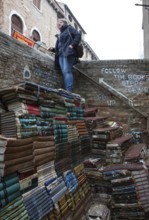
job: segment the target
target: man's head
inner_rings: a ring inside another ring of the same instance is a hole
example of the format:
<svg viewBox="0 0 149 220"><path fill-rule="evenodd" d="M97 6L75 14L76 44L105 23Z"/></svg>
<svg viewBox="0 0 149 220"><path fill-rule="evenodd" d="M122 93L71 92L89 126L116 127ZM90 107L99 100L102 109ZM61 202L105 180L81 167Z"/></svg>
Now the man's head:
<svg viewBox="0 0 149 220"><path fill-rule="evenodd" d="M68 25L68 21L66 19L62 18L60 19L58 19L58 21L57 25L60 30L63 26Z"/></svg>

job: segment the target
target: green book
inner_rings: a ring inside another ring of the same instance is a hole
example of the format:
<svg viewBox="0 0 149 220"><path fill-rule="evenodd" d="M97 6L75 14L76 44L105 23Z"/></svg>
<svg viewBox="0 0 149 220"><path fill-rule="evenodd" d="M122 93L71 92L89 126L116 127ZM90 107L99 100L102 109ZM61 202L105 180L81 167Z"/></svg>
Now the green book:
<svg viewBox="0 0 149 220"><path fill-rule="evenodd" d="M3 199L8 197L12 194L17 191L19 191L20 187L20 185L21 184L18 183L14 184L8 187L3 190L0 191L0 199Z"/></svg>
<svg viewBox="0 0 149 220"><path fill-rule="evenodd" d="M4 179L4 181L0 183L0 191L3 189L8 187L18 182L19 180L18 176L15 176L15 177Z"/></svg>

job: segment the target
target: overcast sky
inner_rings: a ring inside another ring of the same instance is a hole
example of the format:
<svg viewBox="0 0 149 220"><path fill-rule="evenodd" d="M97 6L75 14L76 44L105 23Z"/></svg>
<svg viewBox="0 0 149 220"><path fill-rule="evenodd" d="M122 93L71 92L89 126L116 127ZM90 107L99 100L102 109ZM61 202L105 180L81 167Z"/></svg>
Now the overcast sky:
<svg viewBox="0 0 149 220"><path fill-rule="evenodd" d="M138 6L135 6L135 3L142 3L138 0L58 0L66 4L72 12L81 25L87 33L85 39L96 53L100 59L138 59L143 58L143 42L142 19L142 7Z"/></svg>

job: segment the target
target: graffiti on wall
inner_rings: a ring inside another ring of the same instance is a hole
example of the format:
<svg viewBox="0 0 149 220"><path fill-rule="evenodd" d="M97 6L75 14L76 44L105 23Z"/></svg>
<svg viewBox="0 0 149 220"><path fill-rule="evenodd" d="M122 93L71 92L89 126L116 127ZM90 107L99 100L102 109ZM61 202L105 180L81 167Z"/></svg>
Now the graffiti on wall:
<svg viewBox="0 0 149 220"><path fill-rule="evenodd" d="M134 94L149 93L149 88L146 86L144 86L144 82L145 82L149 81L149 75L147 74L137 74L131 73L132 71L127 68L102 68L101 71L101 73L105 75L108 75L112 74L116 80L117 80L121 81L121 85L125 87L127 91L128 92Z"/></svg>

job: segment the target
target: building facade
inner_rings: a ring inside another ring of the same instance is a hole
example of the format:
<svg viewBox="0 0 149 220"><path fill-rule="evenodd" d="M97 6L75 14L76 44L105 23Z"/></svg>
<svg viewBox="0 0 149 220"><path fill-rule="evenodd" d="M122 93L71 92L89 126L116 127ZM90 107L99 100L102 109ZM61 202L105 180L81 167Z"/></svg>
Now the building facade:
<svg viewBox="0 0 149 220"><path fill-rule="evenodd" d="M0 31L12 36L15 30L17 31L26 37L36 42L42 42L45 48L53 47L55 44L56 38L55 36L58 32L57 26L57 22L58 18L64 18L68 19L69 23L80 31L82 35L82 41L84 48L84 53L83 60L98 60L98 56L96 54L89 45L85 41L85 36L86 32L85 31L70 10L67 5L58 2L54 0L19 0L21 1L15 0L12 1L8 0L0 0Z"/></svg>
<svg viewBox="0 0 149 220"><path fill-rule="evenodd" d="M144 42L144 57L145 59L149 59L149 0L143 0L142 2L143 18L143 26Z"/></svg>

